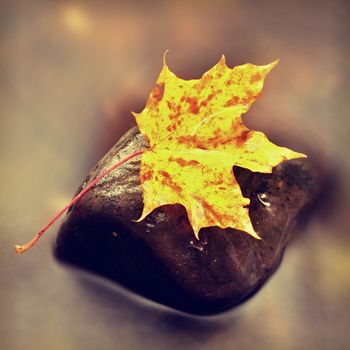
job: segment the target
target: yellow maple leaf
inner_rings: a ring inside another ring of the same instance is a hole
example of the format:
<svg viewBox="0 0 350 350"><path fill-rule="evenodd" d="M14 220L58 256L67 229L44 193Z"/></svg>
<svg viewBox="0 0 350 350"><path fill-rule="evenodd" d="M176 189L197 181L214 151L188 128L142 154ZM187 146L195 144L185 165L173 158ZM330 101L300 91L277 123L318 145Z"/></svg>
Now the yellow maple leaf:
<svg viewBox="0 0 350 350"><path fill-rule="evenodd" d="M201 228L213 226L238 229L258 238L250 220L248 211L249 199L244 197L233 173L232 166L239 166L255 172L272 173L272 168L284 160L305 157L305 155L274 144L261 132L250 130L242 123L241 115L249 110L252 103L260 97L265 77L278 62L260 66L249 64L228 68L223 55L219 62L198 80L182 80L170 71L164 59L163 68L142 112L134 114L140 130L147 140L150 147L142 154L140 176L144 202L144 207L139 222L159 206L179 203L185 207L196 238Z"/></svg>

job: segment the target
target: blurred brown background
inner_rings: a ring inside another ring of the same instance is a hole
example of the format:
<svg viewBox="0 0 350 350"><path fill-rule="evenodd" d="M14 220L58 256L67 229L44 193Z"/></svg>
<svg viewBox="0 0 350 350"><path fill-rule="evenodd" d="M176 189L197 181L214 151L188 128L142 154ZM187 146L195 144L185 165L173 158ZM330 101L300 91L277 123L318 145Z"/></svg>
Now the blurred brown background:
<svg viewBox="0 0 350 350"><path fill-rule="evenodd" d="M350 84L349 6L347 1L193 1L0 1L0 279L0 349L190 349L348 349L350 345L350 283L349 200L350 184L349 134ZM173 71L184 78L199 78L203 72L215 64L224 52L229 66L247 62L266 64L277 58L282 59L267 79L263 98L253 106L246 119L247 126L264 131L271 139L300 151L314 150L324 162L330 164L339 181L336 203L326 203L324 219L315 218L295 243L290 246L280 269L261 291L249 302L229 313L212 318L192 318L148 303L95 276L59 264L51 253L58 226L50 230L37 247L22 256L15 256L12 245L30 239L71 197L87 172L134 122L130 110L141 111L161 68L163 52L169 48L168 62Z"/></svg>

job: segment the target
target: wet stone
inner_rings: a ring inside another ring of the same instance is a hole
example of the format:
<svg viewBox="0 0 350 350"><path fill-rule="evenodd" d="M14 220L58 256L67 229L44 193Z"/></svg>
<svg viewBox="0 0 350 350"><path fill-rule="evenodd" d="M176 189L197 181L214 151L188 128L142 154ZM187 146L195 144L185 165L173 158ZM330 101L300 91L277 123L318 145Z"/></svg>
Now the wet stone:
<svg viewBox="0 0 350 350"><path fill-rule="evenodd" d="M107 277L143 296L176 309L195 314L215 314L228 309L244 301L255 293L273 273L279 265L285 248L292 237L296 224L301 217L305 220L319 196L324 182L324 173L308 159L302 159L287 161L274 168L272 174L254 173L234 166L234 172L244 196L250 198L249 213L254 227L262 239L258 240L240 231L215 227L202 229L199 241L195 237L182 205L166 205L157 209L141 222L135 222L141 215L143 203L139 177L140 156L131 160L104 178L74 206L69 211L60 229L57 240L56 255L59 259L75 264ZM85 180L80 189L98 175L129 154L146 147L145 139L136 127L128 132L100 161Z"/></svg>

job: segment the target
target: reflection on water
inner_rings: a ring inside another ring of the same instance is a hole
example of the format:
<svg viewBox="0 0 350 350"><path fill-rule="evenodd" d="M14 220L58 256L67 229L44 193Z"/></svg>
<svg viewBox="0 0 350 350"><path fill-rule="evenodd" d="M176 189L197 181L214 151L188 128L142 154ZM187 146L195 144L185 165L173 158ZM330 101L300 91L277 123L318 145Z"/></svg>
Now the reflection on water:
<svg viewBox="0 0 350 350"><path fill-rule="evenodd" d="M193 317L180 312L175 311L156 303L150 301L130 292L123 288L113 283L89 274L75 271L78 285L81 289L82 293L87 295L92 300L98 298L102 299L111 318L131 318L135 320L146 320L148 327L157 328L161 328L160 338L172 338L177 342L179 337L198 337L204 340L210 339L216 334L222 333L229 327L235 323L235 319L233 315L225 318L211 317ZM230 323L226 322L226 319L230 319Z"/></svg>
<svg viewBox="0 0 350 350"><path fill-rule="evenodd" d="M349 89L348 5L346 1L324 1L315 6L313 2L269 1L263 4L220 0L214 4L209 1L168 2L68 1L38 1L2 1L0 5L0 138L1 161L0 260L1 285L0 294L0 342L3 349L167 349L185 348L200 349L346 349L350 343L348 328L350 321L350 242L347 234L350 187L348 181L350 172L348 127ZM88 171L96 162L134 122L129 110L140 111L160 70L164 49L170 49L168 60L173 72L185 78L197 78L225 53L229 66L249 61L258 64L268 63L279 57L280 63L267 79L263 98L252 107L245 120L249 127L263 131L275 142L305 153L312 148L339 176L339 189L334 210L325 204L321 215L311 222L289 248L279 271L252 300L229 313L211 318L193 318L160 307L131 295L102 279L57 263L50 252L57 229L52 229L36 248L22 256L14 256L12 244L25 242L70 198Z"/></svg>

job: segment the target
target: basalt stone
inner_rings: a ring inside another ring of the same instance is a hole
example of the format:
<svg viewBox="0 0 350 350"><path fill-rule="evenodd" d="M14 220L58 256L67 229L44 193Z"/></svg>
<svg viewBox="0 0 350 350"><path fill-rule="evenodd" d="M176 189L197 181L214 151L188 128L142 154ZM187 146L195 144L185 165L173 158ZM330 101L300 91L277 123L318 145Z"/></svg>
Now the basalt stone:
<svg viewBox="0 0 350 350"><path fill-rule="evenodd" d="M245 197L250 197L249 213L254 227L262 239L258 240L241 231L216 227L201 229L199 241L195 238L184 208L180 205L168 205L160 207L140 222L135 222L141 215L143 203L139 177L140 156L131 160L104 178L74 206L69 211L58 235L56 253L59 258L86 268L110 278L131 290L155 301L189 313L200 314L215 314L237 305L255 293L276 269L280 262L285 248L291 238L298 219L308 212L319 196L323 179L319 169L307 159L287 160L274 168L272 174L253 173L241 168L234 168L235 175ZM80 188L78 192L92 179L129 154L146 147L145 140L136 126L128 132L106 155L94 168Z"/></svg>

